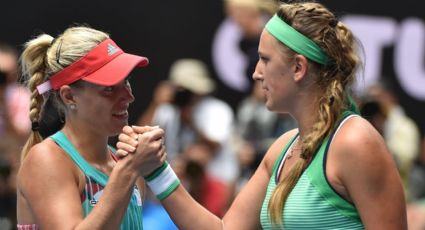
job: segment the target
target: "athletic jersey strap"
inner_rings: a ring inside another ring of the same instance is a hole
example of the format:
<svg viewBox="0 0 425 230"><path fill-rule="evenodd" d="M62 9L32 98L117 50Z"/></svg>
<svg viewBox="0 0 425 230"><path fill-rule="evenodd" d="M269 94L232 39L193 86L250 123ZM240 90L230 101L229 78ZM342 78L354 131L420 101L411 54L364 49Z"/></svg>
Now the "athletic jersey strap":
<svg viewBox="0 0 425 230"><path fill-rule="evenodd" d="M299 179L297 183L289 195L284 206L284 212L282 216L282 220L283 226L275 225L271 222L268 208L270 199L273 192L279 184L279 172L284 164L286 153L289 151L299 134L297 133L286 145L274 165L272 173L260 214L260 220L262 228L266 230L277 229L324 229L364 229L359 214L353 204L349 202L342 197L335 191L327 180L325 172L327 151L334 135L343 122L355 113L347 111L340 116L331 134L323 140L308 166Z"/></svg>
<svg viewBox="0 0 425 230"><path fill-rule="evenodd" d="M323 142L314 159L306 170L306 172L309 178L311 183L315 186L317 190L330 204L338 209L340 213L346 216L354 219L359 222L361 222L360 217L355 206L340 195L331 185L326 176L326 168L327 156L330 145L334 137L339 129L346 120L351 116L357 116L350 112L343 115L336 126L337 127Z"/></svg>
<svg viewBox="0 0 425 230"><path fill-rule="evenodd" d="M63 149L67 152L72 159L86 175L94 179L101 185L105 187L108 179L108 176L96 169L87 162L76 149L69 140L64 134L63 132L59 131L50 137Z"/></svg>
<svg viewBox="0 0 425 230"><path fill-rule="evenodd" d="M82 209L84 213L84 217L88 215L96 205L101 198L103 190L107 183L109 178L107 175L96 169L92 166L82 157L63 132L59 131L50 137L66 152L85 175L86 184L82 196ZM130 229L139 230L143 230L142 217L142 201L140 192L136 185L134 188L126 212L123 217L120 227L120 230L125 230ZM114 157L115 150L112 147L108 146L111 152L111 156Z"/></svg>

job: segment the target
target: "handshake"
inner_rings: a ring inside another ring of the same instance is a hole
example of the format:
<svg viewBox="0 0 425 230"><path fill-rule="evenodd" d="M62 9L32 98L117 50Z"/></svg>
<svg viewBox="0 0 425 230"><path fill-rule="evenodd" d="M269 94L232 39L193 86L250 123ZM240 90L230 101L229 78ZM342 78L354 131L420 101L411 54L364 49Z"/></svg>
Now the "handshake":
<svg viewBox="0 0 425 230"><path fill-rule="evenodd" d="M117 149L116 155L118 159L129 161L128 165L138 172L145 180L152 191L157 197L160 200L164 199L170 195L180 184L180 182L173 170L166 161L167 156L164 141L164 130L156 126L125 126L118 138Z"/></svg>

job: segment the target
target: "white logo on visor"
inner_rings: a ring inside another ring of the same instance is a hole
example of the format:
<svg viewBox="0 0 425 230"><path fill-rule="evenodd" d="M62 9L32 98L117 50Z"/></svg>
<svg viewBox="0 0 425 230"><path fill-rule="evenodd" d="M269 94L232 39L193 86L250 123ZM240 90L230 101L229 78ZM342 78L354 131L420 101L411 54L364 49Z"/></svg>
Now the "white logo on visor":
<svg viewBox="0 0 425 230"><path fill-rule="evenodd" d="M108 55L110 56L117 52L118 50L118 48L110 44L109 43L107 48L108 50Z"/></svg>

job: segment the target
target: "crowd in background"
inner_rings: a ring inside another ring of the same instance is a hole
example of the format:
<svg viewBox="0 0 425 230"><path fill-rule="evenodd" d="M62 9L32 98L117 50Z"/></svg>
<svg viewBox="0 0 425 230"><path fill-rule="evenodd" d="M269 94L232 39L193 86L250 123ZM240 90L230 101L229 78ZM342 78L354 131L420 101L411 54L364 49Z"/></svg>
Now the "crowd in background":
<svg viewBox="0 0 425 230"><path fill-rule="evenodd" d="M269 112L264 104L264 95L260 84L252 84L249 95L236 106L231 107L224 98L214 97L215 82L210 70L201 60L185 58L176 61L170 68L168 80L159 82L148 107L133 116L140 115L136 125L158 125L166 131L166 138L165 142L170 163L186 188L196 200L216 215L222 216L235 196L255 170L269 145L281 134L298 126L289 115ZM390 83L383 81L371 86L361 95L357 95L357 103L364 118L368 119L384 138L397 166L404 185L408 208L409 229L423 229L425 225L425 137L419 131L425 127L419 127L404 111ZM30 130L29 111L29 92L19 84L18 53L14 47L0 42L0 229L13 229L16 223L16 195L15 176L19 166L20 149ZM247 69L247 77L251 78L252 69L257 57L256 49L263 24L269 14L271 5L264 6L253 1L227 0L227 14L241 27L245 34L240 47L251 61ZM144 205L144 223L147 229L176 229L154 196L147 194Z"/></svg>
<svg viewBox="0 0 425 230"><path fill-rule="evenodd" d="M25 87L18 83L19 74L18 61L18 53L15 47L5 43L0 42L0 225L0 229L13 229L16 223L16 176L19 166L20 152L30 130L29 111L30 94Z"/></svg>
<svg viewBox="0 0 425 230"><path fill-rule="evenodd" d="M214 83L209 78L208 71L203 63L198 60L190 59L179 60L172 66L169 81L160 82L154 93L152 101L149 107L140 117L138 125L158 125L166 130L166 142L171 164L187 189L195 199L217 215L223 215L234 197L255 170L271 142L284 132L297 127L297 125L291 117L285 114L276 114L268 111L263 102L264 98L260 84L253 85L251 94L241 101L234 111L225 102L213 97L210 90L199 92L205 82ZM384 138L398 168L403 182L408 207L409 229L422 229L425 223L425 137L421 136L419 128L413 120L407 116L392 90L390 85L382 82L371 86L357 100L361 115L371 123ZM158 207L156 214L151 216L148 212L146 218L148 222L163 225L167 223L166 212ZM186 81L180 81L174 77L175 71L181 71L185 73ZM207 101L216 101L209 106L202 105ZM155 201L149 201L149 210L155 205ZM172 116L168 121L160 118L164 116ZM213 129L217 129L220 134L214 135ZM167 124L177 126L169 129ZM218 169L214 171L215 164Z"/></svg>

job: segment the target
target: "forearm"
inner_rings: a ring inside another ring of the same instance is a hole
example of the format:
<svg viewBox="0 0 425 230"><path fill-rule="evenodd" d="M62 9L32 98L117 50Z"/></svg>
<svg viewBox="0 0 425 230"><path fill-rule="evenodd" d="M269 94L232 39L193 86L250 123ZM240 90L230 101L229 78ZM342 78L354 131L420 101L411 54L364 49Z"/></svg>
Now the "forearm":
<svg viewBox="0 0 425 230"><path fill-rule="evenodd" d="M174 222L178 227L180 229L185 229L189 230L193 229L218 230L222 230L222 223L221 219L214 215L199 204L192 198L184 188L180 185L171 195L161 201L161 202Z"/></svg>
<svg viewBox="0 0 425 230"><path fill-rule="evenodd" d="M74 229L119 229L121 222L126 211L138 176L137 173L127 169L125 164L117 164L111 174L101 198L89 215Z"/></svg>

